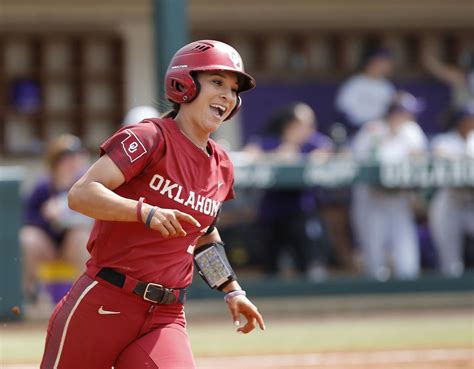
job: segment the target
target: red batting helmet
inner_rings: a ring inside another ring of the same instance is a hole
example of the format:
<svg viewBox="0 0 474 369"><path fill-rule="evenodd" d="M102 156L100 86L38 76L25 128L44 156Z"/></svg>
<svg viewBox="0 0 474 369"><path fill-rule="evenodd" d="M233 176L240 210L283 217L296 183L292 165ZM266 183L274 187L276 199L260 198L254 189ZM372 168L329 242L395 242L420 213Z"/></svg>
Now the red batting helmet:
<svg viewBox="0 0 474 369"><path fill-rule="evenodd" d="M236 73L238 77L238 93L246 91L254 88L256 84L254 78L245 72L241 57L235 49L223 42L211 40L201 40L190 43L176 52L171 61L165 76L165 89L168 100L180 104L191 101L198 95L200 87L198 82L192 73L202 71L231 71ZM239 109L241 105L241 99L238 95L236 107L225 120L230 119Z"/></svg>

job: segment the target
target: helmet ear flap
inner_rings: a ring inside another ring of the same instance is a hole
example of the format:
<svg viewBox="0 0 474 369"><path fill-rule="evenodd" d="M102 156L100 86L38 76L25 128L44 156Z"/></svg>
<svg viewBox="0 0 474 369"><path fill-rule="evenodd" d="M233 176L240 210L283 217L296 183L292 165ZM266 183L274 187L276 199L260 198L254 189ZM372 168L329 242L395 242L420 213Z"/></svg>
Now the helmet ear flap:
<svg viewBox="0 0 474 369"><path fill-rule="evenodd" d="M241 95L237 95L237 98L236 105L229 115L225 120L226 121L232 118L239 110L242 104L242 100L240 96Z"/></svg>
<svg viewBox="0 0 474 369"><path fill-rule="evenodd" d="M185 102L190 102L196 98L199 94L201 89L201 86L197 78L192 74L191 75L191 79L192 77L195 88L194 86L193 96L192 96Z"/></svg>
<svg viewBox="0 0 474 369"><path fill-rule="evenodd" d="M192 76L186 73L173 76L169 78L169 85L167 85L168 92L167 90L168 97L172 102L180 104L190 102L196 97L200 90L200 86L197 80Z"/></svg>

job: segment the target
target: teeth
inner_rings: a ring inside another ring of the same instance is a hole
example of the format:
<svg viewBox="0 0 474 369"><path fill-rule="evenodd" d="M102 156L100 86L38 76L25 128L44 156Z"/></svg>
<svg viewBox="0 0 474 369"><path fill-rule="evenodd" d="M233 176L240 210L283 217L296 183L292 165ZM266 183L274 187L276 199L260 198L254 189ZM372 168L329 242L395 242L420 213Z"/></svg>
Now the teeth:
<svg viewBox="0 0 474 369"><path fill-rule="evenodd" d="M219 110L220 114L221 115L222 115L226 112L227 108L221 105L215 104L211 104L210 106Z"/></svg>

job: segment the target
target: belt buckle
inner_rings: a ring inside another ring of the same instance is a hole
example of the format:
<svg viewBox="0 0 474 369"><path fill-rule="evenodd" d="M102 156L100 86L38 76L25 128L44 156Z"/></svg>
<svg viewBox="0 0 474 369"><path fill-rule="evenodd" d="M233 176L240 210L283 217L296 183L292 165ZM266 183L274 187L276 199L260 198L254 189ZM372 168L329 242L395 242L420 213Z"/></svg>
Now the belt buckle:
<svg viewBox="0 0 474 369"><path fill-rule="evenodd" d="M164 292L166 292L162 290L165 288L161 285L156 283L148 283L143 294L143 298L144 300L149 302L156 303L160 304L162 302L165 295L165 293L163 293L163 294L160 301L156 301L147 297L147 295L149 292L150 287L156 287L160 289Z"/></svg>

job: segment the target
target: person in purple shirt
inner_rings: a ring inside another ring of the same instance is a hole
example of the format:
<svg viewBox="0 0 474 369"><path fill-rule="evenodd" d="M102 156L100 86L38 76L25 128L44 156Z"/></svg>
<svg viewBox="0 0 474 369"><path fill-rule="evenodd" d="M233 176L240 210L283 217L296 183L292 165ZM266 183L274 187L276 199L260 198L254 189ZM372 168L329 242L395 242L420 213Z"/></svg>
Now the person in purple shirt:
<svg viewBox="0 0 474 369"><path fill-rule="evenodd" d="M25 296L28 302L34 303L37 296L37 275L39 266L45 262L60 258L73 264L80 271L84 269L87 256L85 245L87 241L91 223L90 219L69 209L67 202L67 192L74 183L85 170L87 163L87 155L78 137L67 134L59 136L48 146L45 159L48 169L47 175L40 177L24 200L24 224L20 231L20 241L23 257L23 288Z"/></svg>
<svg viewBox="0 0 474 369"><path fill-rule="evenodd" d="M325 274L326 254L324 250L327 245L323 223L318 215L316 191L312 189L291 188L289 189L272 189L265 191L260 203L258 216L262 232L264 247L263 267L266 274L275 276L279 271L279 263L282 252L287 247L291 252L295 267L297 272L314 280L324 278ZM244 149L250 156L258 160L276 160L280 162L297 163L301 160L311 159L326 160L333 151L333 141L327 136L318 132L316 116L312 108L303 102L296 102L288 105L273 114L261 135L254 137Z"/></svg>

